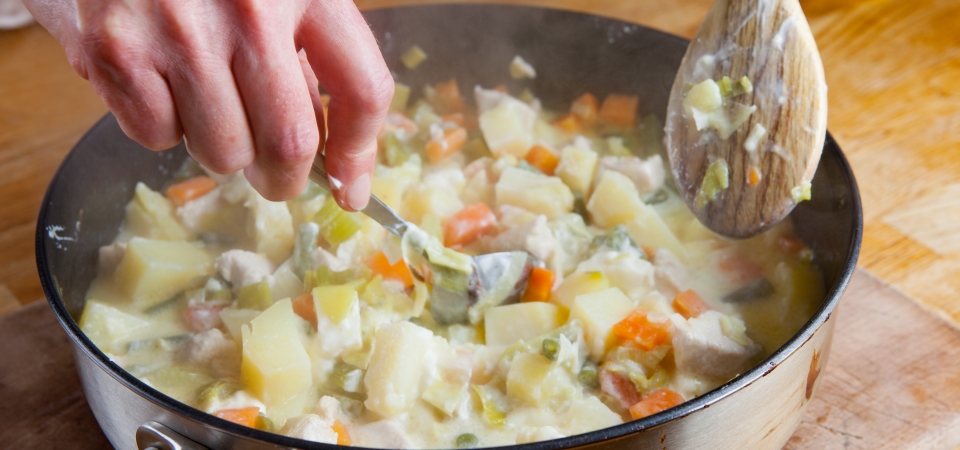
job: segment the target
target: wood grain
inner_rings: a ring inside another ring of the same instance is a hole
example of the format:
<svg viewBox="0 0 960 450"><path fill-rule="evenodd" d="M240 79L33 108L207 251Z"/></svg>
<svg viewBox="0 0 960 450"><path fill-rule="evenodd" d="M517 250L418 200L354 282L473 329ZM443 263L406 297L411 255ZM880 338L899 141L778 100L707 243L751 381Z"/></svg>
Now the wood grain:
<svg viewBox="0 0 960 450"><path fill-rule="evenodd" d="M805 17L797 0L716 0L688 48L671 90L665 129L670 166L680 194L696 217L711 230L728 237L743 238L757 235L780 222L795 206L793 191L812 179L821 155L826 131L827 94L822 63ZM685 107L689 86L708 80L720 80L726 77L738 82L744 76L752 82L753 90L724 102L723 108L728 117L737 116L736 107L756 109L742 125L726 135L710 129L701 130ZM701 198L709 166L723 163L728 169L728 186L712 198ZM755 129L765 130L753 143L753 151L745 148ZM750 171L756 174L756 182L751 182Z"/></svg>

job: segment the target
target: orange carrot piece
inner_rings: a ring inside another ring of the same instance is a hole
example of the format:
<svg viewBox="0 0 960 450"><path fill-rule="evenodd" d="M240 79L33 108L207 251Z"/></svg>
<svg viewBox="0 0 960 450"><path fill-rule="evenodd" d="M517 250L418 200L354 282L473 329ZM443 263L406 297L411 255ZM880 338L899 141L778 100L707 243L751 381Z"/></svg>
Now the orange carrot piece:
<svg viewBox="0 0 960 450"><path fill-rule="evenodd" d="M585 93L572 102L570 113L576 116L584 123L590 124L596 121L598 114L598 100L592 93Z"/></svg>
<svg viewBox="0 0 960 450"><path fill-rule="evenodd" d="M549 300L552 288L556 278L555 273L547 269L538 267L534 267L531 272L525 289L521 298L521 302L545 302Z"/></svg>
<svg viewBox="0 0 960 450"><path fill-rule="evenodd" d="M213 414L217 417L234 423L252 428L256 428L257 420L260 411L258 407L252 406L254 407L249 407L233 409L226 409L217 411Z"/></svg>
<svg viewBox="0 0 960 450"><path fill-rule="evenodd" d="M721 257L719 263L719 267L731 281L741 284L752 282L763 277L763 267L744 256L727 254Z"/></svg>
<svg viewBox="0 0 960 450"><path fill-rule="evenodd" d="M482 203L477 203L465 207L461 210L446 220L444 224L444 244L449 247L466 245L492 230L497 225L497 220L495 215L488 206Z"/></svg>
<svg viewBox="0 0 960 450"><path fill-rule="evenodd" d="M757 186L762 179L762 175L760 171L755 167L750 167L749 171L748 169L747 182L748 186Z"/></svg>
<svg viewBox="0 0 960 450"><path fill-rule="evenodd" d="M430 163L436 163L444 159L461 150L466 142L467 134L466 130L462 127L451 129L444 130L444 137L440 140L431 140L427 143L426 148L427 158Z"/></svg>
<svg viewBox="0 0 960 450"><path fill-rule="evenodd" d="M167 188L165 192L166 197L170 199L173 204L177 206L181 206L190 201L200 197L208 193L217 187L217 183L211 178L204 176L198 176L173 185Z"/></svg>
<svg viewBox="0 0 960 450"><path fill-rule="evenodd" d="M451 122L456 124L461 127L464 127L465 118L464 114L458 112L441 116L441 120L445 122Z"/></svg>
<svg viewBox="0 0 960 450"><path fill-rule="evenodd" d="M683 397L676 392L666 388L661 388L652 392L646 396L640 401L629 408L630 416L635 420L652 415L678 405L684 402Z"/></svg>
<svg viewBox="0 0 960 450"><path fill-rule="evenodd" d="M559 128L564 131L572 133L576 133L581 131L581 125L577 116L572 114L568 114L554 121L553 125Z"/></svg>
<svg viewBox="0 0 960 450"><path fill-rule="evenodd" d="M295 298L292 303L293 310L297 315L311 323L314 330L316 330L318 326L318 322L313 295L309 292L300 295Z"/></svg>
<svg viewBox="0 0 960 450"><path fill-rule="evenodd" d="M778 245L783 252L795 256L797 255L806 248L805 244L799 239L791 235L783 235L778 238Z"/></svg>
<svg viewBox="0 0 960 450"><path fill-rule="evenodd" d="M648 351L666 343L670 342L672 331L670 320L654 321L649 320L649 312L642 308L638 308L632 312L626 318L614 325L613 330L614 335L621 340L631 342L637 345L638 348Z"/></svg>
<svg viewBox="0 0 960 450"><path fill-rule="evenodd" d="M336 432L338 437L337 442L338 445L347 446L352 446L352 440L349 435L344 424L337 419L332 426L333 431Z"/></svg>
<svg viewBox="0 0 960 450"><path fill-rule="evenodd" d="M639 100L638 96L630 96L618 94L609 94L604 100L600 108L599 113L600 119L607 123L623 127L631 127L635 125Z"/></svg>
<svg viewBox="0 0 960 450"><path fill-rule="evenodd" d="M458 86L455 79L451 79L450 81L433 85L435 93L433 100L434 105L442 113L446 114L459 112L463 112L466 108Z"/></svg>
<svg viewBox="0 0 960 450"><path fill-rule="evenodd" d="M545 174L552 176L556 168L560 161L560 157L556 153L544 146L538 144L530 148L525 157L525 161L538 169Z"/></svg>
<svg viewBox="0 0 960 450"><path fill-rule="evenodd" d="M685 318L689 319L698 316L711 308L702 300L698 294L692 290L687 290L677 295L673 301L673 306L675 310Z"/></svg>
<svg viewBox="0 0 960 450"><path fill-rule="evenodd" d="M413 280L412 275L405 263L403 259L398 260L396 264L391 265L386 255L382 252L378 252L369 259L366 264L371 270L374 275L381 275L386 280L392 280L402 282L405 289L413 286Z"/></svg>

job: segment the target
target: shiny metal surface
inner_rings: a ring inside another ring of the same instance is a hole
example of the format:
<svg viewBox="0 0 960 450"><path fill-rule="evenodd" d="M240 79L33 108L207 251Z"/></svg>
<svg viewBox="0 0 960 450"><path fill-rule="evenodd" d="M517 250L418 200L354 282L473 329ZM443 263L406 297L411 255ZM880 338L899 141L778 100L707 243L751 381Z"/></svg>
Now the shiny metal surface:
<svg viewBox="0 0 960 450"><path fill-rule="evenodd" d="M151 421L141 425L137 430L136 435L136 442L139 450L210 450L205 447L198 444L186 438L163 425L153 421Z"/></svg>
<svg viewBox="0 0 960 450"><path fill-rule="evenodd" d="M90 406L109 440L119 449L137 449L136 434L142 424L152 421L210 449L308 448L333 450L340 447L294 439L236 425L175 401L127 373L96 348L77 326L88 285L96 274L97 249L113 240L136 182L141 181L158 190L187 156L184 146L165 152L151 152L128 140L113 117L106 116L77 144L53 179L41 209L36 236L38 272L52 309L72 341L76 363ZM417 73L396 68L398 77L413 87L457 77L462 86L493 85L505 79L506 64L520 49L543 76L537 80L536 94L551 108L565 108L573 97L586 90L601 96L613 91L643 93L640 114L665 112L668 91L686 45L683 40L656 31L610 19L548 9L486 5L439 5L382 10L365 13L389 64L395 64L400 54L416 42L431 55ZM817 385L818 375L827 358L835 320L831 316L854 270L862 233L862 216L856 182L837 144L829 136L813 186L813 199L798 206L790 217L800 238L812 248L824 279L827 295L819 310L791 340L755 367L709 393L656 415L610 428L561 439L508 447L512 450L556 450L566 448L615 449L778 449L789 439ZM49 237L48 227L75 229L75 239L66 243Z"/></svg>

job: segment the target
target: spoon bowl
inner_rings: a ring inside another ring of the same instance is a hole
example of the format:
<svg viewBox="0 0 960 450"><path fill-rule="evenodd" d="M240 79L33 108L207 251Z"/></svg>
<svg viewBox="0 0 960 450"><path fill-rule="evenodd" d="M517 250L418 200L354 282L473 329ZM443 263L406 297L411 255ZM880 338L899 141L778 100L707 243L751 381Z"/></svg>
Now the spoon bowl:
<svg viewBox="0 0 960 450"><path fill-rule="evenodd" d="M731 238L746 238L767 230L788 215L797 203L809 197L810 183L820 158L826 133L827 104L825 79L821 60L808 24L797 0L716 0L687 50L671 90L665 125L666 146L678 191L696 217L714 232ZM719 82L719 89L699 85L708 80ZM703 104L713 104L717 109L708 112ZM704 96L723 103L703 102Z"/></svg>

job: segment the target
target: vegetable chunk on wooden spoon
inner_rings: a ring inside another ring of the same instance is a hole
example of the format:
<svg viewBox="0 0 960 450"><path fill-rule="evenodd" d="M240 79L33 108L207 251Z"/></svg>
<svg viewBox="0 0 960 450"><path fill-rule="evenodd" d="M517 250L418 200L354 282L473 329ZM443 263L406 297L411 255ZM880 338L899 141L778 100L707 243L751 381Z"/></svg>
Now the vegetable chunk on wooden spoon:
<svg viewBox="0 0 960 450"><path fill-rule="evenodd" d="M671 91L665 130L668 154L679 192L698 219L715 233L734 238L750 237L768 229L787 216L798 202L809 199L810 183L818 163L826 134L827 92L821 59L807 22L797 0L716 0L687 50Z"/></svg>

